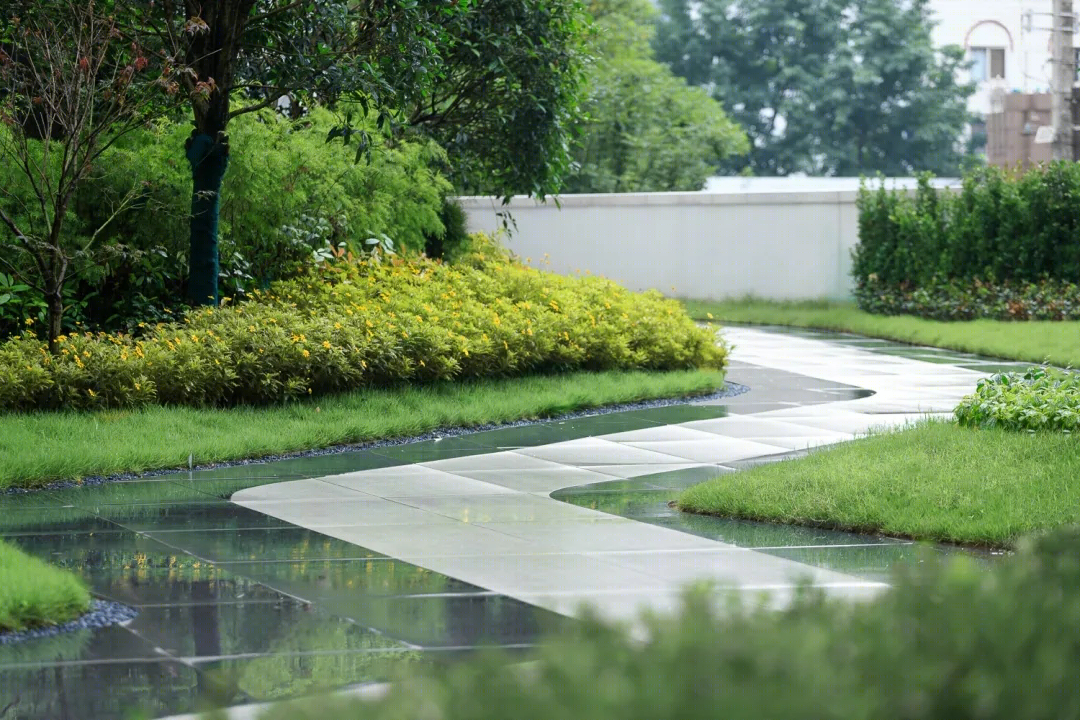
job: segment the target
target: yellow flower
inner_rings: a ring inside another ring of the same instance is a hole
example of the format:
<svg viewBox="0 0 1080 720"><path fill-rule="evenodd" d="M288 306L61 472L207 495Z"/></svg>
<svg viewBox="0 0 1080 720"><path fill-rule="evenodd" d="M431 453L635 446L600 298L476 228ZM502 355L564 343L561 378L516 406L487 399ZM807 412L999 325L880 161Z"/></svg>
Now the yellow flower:
<svg viewBox="0 0 1080 720"><path fill-rule="evenodd" d="M706 313L708 319L712 320L715 317L710 313Z"/></svg>
<svg viewBox="0 0 1080 720"><path fill-rule="evenodd" d="M323 341L322 346L326 349L331 349L331 345L329 341Z"/></svg>
<svg viewBox="0 0 1080 720"><path fill-rule="evenodd" d="M25 324L28 326L32 326L34 323L34 319L29 317L25 319Z"/></svg>
<svg viewBox="0 0 1080 720"><path fill-rule="evenodd" d="M252 325L249 325L249 332L253 333L256 332L256 326Z"/></svg>
<svg viewBox="0 0 1080 720"><path fill-rule="evenodd" d="M141 391L141 384L139 383L135 383L134 386L135 390L137 391Z"/></svg>
<svg viewBox="0 0 1080 720"><path fill-rule="evenodd" d="M199 338L198 336L193 334L192 336L191 334L191 338L193 342L197 343L199 342Z"/></svg>
<svg viewBox="0 0 1080 720"><path fill-rule="evenodd" d="M339 330L343 327L340 322L335 322L334 324L334 328Z"/></svg>
<svg viewBox="0 0 1080 720"><path fill-rule="evenodd" d="M302 351L302 353L303 357L307 358L310 357L310 352L306 349Z"/></svg>

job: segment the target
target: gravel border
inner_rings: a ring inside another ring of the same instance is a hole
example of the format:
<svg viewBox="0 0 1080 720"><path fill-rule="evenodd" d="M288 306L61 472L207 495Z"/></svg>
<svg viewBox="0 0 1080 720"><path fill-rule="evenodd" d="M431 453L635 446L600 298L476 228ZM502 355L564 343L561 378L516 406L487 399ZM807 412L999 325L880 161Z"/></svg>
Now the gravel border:
<svg viewBox="0 0 1080 720"><path fill-rule="evenodd" d="M363 443L337 445L325 448L262 456L258 458L194 465L189 468L170 468L137 473L125 473L106 476L90 476L79 482L61 481L33 488L10 488L0 491L0 496L25 494L43 491L102 485L110 482L125 481L196 471L261 464L290 459L321 456L401 445L450 437L458 437L498 429L528 426L629 411L690 404L739 396L749 391L750 387L727 381L723 390L701 395L624 403L577 411L540 419L528 419L499 423L491 423L475 426L442 428L418 435Z"/></svg>
<svg viewBox="0 0 1080 720"><path fill-rule="evenodd" d="M51 637L64 633L87 629L98 629L113 625L127 623L136 617L137 612L134 608L113 601L93 600L89 611L77 619L63 624L14 632L0 633L0 646L4 646L27 641Z"/></svg>

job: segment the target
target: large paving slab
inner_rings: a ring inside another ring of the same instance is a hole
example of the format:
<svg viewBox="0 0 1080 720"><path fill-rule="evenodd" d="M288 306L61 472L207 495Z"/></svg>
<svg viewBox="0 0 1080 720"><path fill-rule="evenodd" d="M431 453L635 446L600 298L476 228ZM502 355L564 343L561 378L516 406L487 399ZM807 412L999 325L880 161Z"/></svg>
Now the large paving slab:
<svg viewBox="0 0 1080 720"><path fill-rule="evenodd" d="M265 514L497 593L564 614L574 614L586 602L611 619L635 618L642 608L671 609L688 583L704 582L783 605L801 582L847 597L868 597L884 588L885 584L766 552L742 547L552 499L547 495L562 489L670 472L701 469L719 474L733 464L849 440L879 428L889 428L948 413L985 373L935 361L928 348L924 358L876 352L877 348L734 327L725 333L734 345L732 379L749 383L781 372L828 382L780 396L764 410L760 394L749 393L743 414L646 427L393 468L378 468L239 491L232 502ZM375 520L379 510L386 511L386 523Z"/></svg>

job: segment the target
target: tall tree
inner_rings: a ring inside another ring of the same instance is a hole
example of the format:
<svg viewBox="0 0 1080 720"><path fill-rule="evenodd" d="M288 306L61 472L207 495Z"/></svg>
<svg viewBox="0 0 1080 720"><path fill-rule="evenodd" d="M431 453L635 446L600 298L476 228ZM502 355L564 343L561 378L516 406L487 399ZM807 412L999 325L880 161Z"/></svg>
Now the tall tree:
<svg viewBox="0 0 1080 720"><path fill-rule="evenodd" d="M965 107L973 88L957 81L963 61L957 48L935 49L932 44L929 0L663 0L655 43L658 58L691 83L708 89L749 133L753 145L746 159L724 164L727 172L746 170L759 175L814 174L907 173L924 170L953 175L971 160L960 141L969 119Z"/></svg>
<svg viewBox="0 0 1080 720"><path fill-rule="evenodd" d="M380 112L380 127L394 109L408 105L424 94L440 70L440 48L447 16L467 10L470 0L432 0L405 2L390 0L364 0L358 3L329 0L169 0L146 4L125 0L146 9L143 23L155 31L164 55L185 67L179 78L191 100L194 128L185 148L193 179L188 295L195 304L215 304L218 299L217 224L221 184L229 159L228 124L237 115L276 105L286 96L294 103L349 98Z"/></svg>
<svg viewBox="0 0 1080 720"><path fill-rule="evenodd" d="M543 196L558 191L570 163L569 145L572 122L578 112L578 98L584 67L588 20L581 0L475 0L467 13L447 14L445 31L448 48L443 55L444 71L428 96L419 99L411 109L407 121L434 137L448 151L450 177L461 191L505 196L516 194Z"/></svg>
<svg viewBox="0 0 1080 720"><path fill-rule="evenodd" d="M655 11L647 0L592 0L588 6L597 26L592 50L596 59L588 71L583 115L578 122L574 172L567 178L566 192L621 192L699 190L721 160L746 151L746 135L725 114L721 106L702 89L691 87L654 59L651 47Z"/></svg>
<svg viewBox="0 0 1080 720"><path fill-rule="evenodd" d="M821 135L827 139L819 169L824 174L852 176L879 172L893 177L927 171L940 175L955 175L974 161L969 147L960 142L962 134L972 118L965 106L974 86L957 82L965 66L963 49L953 46L935 50L932 42L929 0L899 3L894 0L858 0L851 22L845 27L847 40L828 65L820 110L826 125Z"/></svg>

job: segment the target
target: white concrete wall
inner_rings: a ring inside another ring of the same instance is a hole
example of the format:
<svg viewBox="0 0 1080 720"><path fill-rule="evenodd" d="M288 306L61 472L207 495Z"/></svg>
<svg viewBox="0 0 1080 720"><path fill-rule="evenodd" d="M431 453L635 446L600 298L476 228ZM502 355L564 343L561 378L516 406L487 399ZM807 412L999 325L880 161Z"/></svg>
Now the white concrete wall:
<svg viewBox="0 0 1080 720"><path fill-rule="evenodd" d="M561 209L551 201L544 205L526 198L515 198L507 207L492 198L461 198L472 231L493 231L503 226L498 213L510 212L518 227L504 243L521 258L531 258L532 265L567 274L586 271L609 277L634 290L657 289L668 295L704 299L719 299L752 295L775 300L841 298L851 294L850 253L857 241L856 191L708 193L668 193L561 196Z"/></svg>

